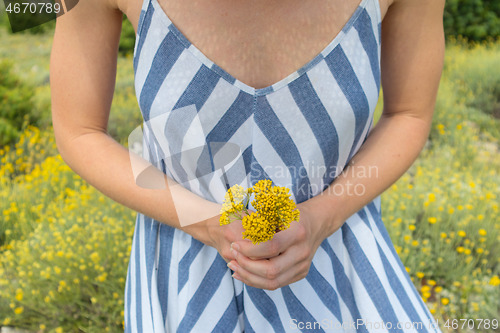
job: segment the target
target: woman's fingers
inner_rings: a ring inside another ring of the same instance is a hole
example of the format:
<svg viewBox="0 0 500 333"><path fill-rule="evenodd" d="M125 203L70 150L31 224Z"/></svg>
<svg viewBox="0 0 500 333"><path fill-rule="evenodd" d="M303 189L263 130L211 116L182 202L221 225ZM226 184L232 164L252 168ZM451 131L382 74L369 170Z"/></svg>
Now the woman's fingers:
<svg viewBox="0 0 500 333"><path fill-rule="evenodd" d="M310 259L308 254L311 251L306 251L298 246L294 246L278 256L268 259L253 260L238 252L232 252L237 260L231 262L229 267L239 275L242 281L253 286L268 289L272 289L274 283L281 286L290 284L306 276L308 272L310 264Z"/></svg>
<svg viewBox="0 0 500 333"><path fill-rule="evenodd" d="M263 243L255 244L248 240L237 241L232 244L232 248L250 258L251 259L266 259L275 257L284 252L294 244L305 240L307 236L307 233L303 225L298 222L292 222L288 229L276 233L272 239Z"/></svg>
<svg viewBox="0 0 500 333"><path fill-rule="evenodd" d="M273 290L297 281L307 276L315 252L322 239L319 240L315 238L322 233L316 232L306 214L303 215L300 222L292 222L289 228L275 234L272 240L258 244L254 244L248 240L235 241L231 245L232 256L236 259L230 262L228 266L235 272L234 277L251 286L266 289Z"/></svg>
<svg viewBox="0 0 500 333"><path fill-rule="evenodd" d="M234 257L237 262L238 266L243 268L250 273L267 279L272 280L279 276L282 272L290 268L293 264L289 257L284 254L274 257L270 259L265 259L253 260L240 253L236 253L232 252Z"/></svg>
<svg viewBox="0 0 500 333"><path fill-rule="evenodd" d="M277 273L271 269L265 274L268 274L269 278L263 277L253 273L242 267L237 261L234 260L229 263L228 267L236 273L232 276L250 286L262 289L273 290L277 289L304 278L307 274L307 270L300 268L308 263L304 262L295 266L290 269ZM264 259L258 261L268 261L270 260L265 259Z"/></svg>
<svg viewBox="0 0 500 333"><path fill-rule="evenodd" d="M214 246L218 251L222 258L227 262L229 262L235 258L231 250L231 244L237 241L242 240L242 233L244 230L241 223L236 221L228 225L220 226L219 224L215 225L212 229L212 236Z"/></svg>
<svg viewBox="0 0 500 333"><path fill-rule="evenodd" d="M258 244L253 244L250 240L238 241L231 244L231 248L244 255L250 258L255 260L260 259L266 259L274 257L278 255L286 249L285 243L281 240L273 238L274 239Z"/></svg>

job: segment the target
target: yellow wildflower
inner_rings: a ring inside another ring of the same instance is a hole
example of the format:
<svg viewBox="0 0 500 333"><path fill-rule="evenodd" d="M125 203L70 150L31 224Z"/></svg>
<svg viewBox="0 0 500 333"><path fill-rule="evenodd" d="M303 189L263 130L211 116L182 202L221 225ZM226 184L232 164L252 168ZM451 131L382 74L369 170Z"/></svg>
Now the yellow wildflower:
<svg viewBox="0 0 500 333"><path fill-rule="evenodd" d="M15 299L20 302L21 301L23 300L23 291L21 289L17 289L16 292L16 294Z"/></svg>
<svg viewBox="0 0 500 333"><path fill-rule="evenodd" d="M245 189L239 185L234 185L226 192L220 213L221 213L220 222L221 226L232 222L232 217L235 219L240 219L242 218L241 214L243 210L248 213L246 209L248 204L249 195L251 191L250 189ZM242 202L245 200L246 198L246 202Z"/></svg>
<svg viewBox="0 0 500 333"><path fill-rule="evenodd" d="M106 281L107 277L107 273L104 273L100 275L97 278L97 279L99 282L103 282Z"/></svg>
<svg viewBox="0 0 500 333"><path fill-rule="evenodd" d="M299 221L299 212L296 208L295 202L290 199L289 189L285 187L273 186L271 180L260 180L251 188L247 190L238 185L231 187L227 192L225 196L221 211L220 224L222 225L230 223L232 218L241 219L244 230L243 237L251 240L254 244L272 239L276 232L287 229L292 221ZM249 214L247 207L251 193L255 194L252 204L256 211Z"/></svg>
<svg viewBox="0 0 500 333"><path fill-rule="evenodd" d="M95 262L99 261L99 254L97 252L93 252L90 256L91 260Z"/></svg>
<svg viewBox="0 0 500 333"><path fill-rule="evenodd" d="M499 286L500 284L500 279L499 277L495 275L496 276L494 276L490 279L489 284L493 286Z"/></svg>

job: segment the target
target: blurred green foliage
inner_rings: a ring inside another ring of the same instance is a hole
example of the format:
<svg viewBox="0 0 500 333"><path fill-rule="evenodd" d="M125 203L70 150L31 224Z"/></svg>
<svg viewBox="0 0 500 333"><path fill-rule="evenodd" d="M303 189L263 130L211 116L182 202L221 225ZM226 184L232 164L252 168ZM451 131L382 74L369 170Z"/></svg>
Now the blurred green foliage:
<svg viewBox="0 0 500 333"><path fill-rule="evenodd" d="M460 39L449 38L446 51L445 73L447 78L456 84L456 94L464 98L463 104L468 108L472 108L481 112L473 112L469 110L467 113L470 117L474 117L473 115L483 114L485 118L483 120L477 119L469 119L479 125L482 132L486 131L500 138L500 127L494 126L490 118L500 119L500 65L500 43L496 42L470 42Z"/></svg>
<svg viewBox="0 0 500 333"><path fill-rule="evenodd" d="M119 45L119 51L122 55L131 54L133 53L133 51L135 43L135 31L132 25L125 15L123 16L122 29Z"/></svg>
<svg viewBox="0 0 500 333"><path fill-rule="evenodd" d="M490 38L498 38L500 35L500 1L496 0L447 0L446 3L444 17L444 26L446 37L455 36L461 36L469 40L476 41L481 41Z"/></svg>
<svg viewBox="0 0 500 333"><path fill-rule="evenodd" d="M20 131L26 123L36 123L37 118L32 111L34 109L33 102L34 93L32 88L23 83L11 70L13 63L7 59L0 61L0 147L17 139Z"/></svg>

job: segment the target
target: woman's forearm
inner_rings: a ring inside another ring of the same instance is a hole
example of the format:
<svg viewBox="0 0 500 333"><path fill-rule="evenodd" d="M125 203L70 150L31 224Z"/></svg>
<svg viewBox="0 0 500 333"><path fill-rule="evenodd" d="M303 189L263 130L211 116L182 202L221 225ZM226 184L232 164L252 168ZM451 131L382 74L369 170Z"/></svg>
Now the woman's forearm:
<svg viewBox="0 0 500 333"><path fill-rule="evenodd" d="M220 205L210 202L183 188L174 182L162 172L137 155L130 152L103 131L91 131L77 136L56 137L59 150L66 163L85 180L104 194L116 201L132 209L173 227L182 229L206 244L210 242L209 236L204 221L219 214ZM151 165L141 176L141 181L155 186L146 187L138 185L131 164L140 165L143 170L145 165Z"/></svg>
<svg viewBox="0 0 500 333"><path fill-rule="evenodd" d="M419 155L428 137L431 121L429 116L425 119L405 114L395 113L391 115L383 115L372 130L367 139L360 149L354 156L343 171L322 194L315 197L308 201L308 205L317 215L319 220L324 221L321 230L329 235L336 231L348 218L374 199L404 174Z"/></svg>

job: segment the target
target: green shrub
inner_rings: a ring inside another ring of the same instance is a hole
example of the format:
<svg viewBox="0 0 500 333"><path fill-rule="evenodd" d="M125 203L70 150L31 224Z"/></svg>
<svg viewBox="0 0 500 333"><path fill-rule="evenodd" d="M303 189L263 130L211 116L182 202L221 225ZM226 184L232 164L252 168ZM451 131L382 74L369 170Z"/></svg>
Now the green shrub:
<svg viewBox="0 0 500 333"><path fill-rule="evenodd" d="M447 36L462 36L470 40L478 41L485 40L489 37L497 38L500 34L500 1L496 0L447 0L445 5L444 22L445 32Z"/></svg>
<svg viewBox="0 0 500 333"><path fill-rule="evenodd" d="M18 136L20 131L26 123L31 123L36 122L37 116L32 112L34 108L33 101L34 92L32 88L22 82L17 76L12 73L11 68L13 64L11 61L5 60L0 61L0 140L0 147L14 141Z"/></svg>
<svg viewBox="0 0 500 333"><path fill-rule="evenodd" d="M451 40L448 44L447 52L448 64L446 69L448 78L456 83L460 88L461 92L460 96L467 96L465 103L466 105L480 110L487 114L500 118L500 65L500 43L483 42L465 45L463 41L455 41Z"/></svg>
<svg viewBox="0 0 500 333"><path fill-rule="evenodd" d="M133 53L135 42L135 31L132 25L125 15L123 17L122 28L119 45L119 50L120 54L124 55L131 54Z"/></svg>
<svg viewBox="0 0 500 333"><path fill-rule="evenodd" d="M10 31L10 27L8 19L3 2L0 2L0 26L1 28L5 28Z"/></svg>
<svg viewBox="0 0 500 333"><path fill-rule="evenodd" d="M0 118L0 145L8 143L14 140L18 135L18 131L10 122L3 118Z"/></svg>

